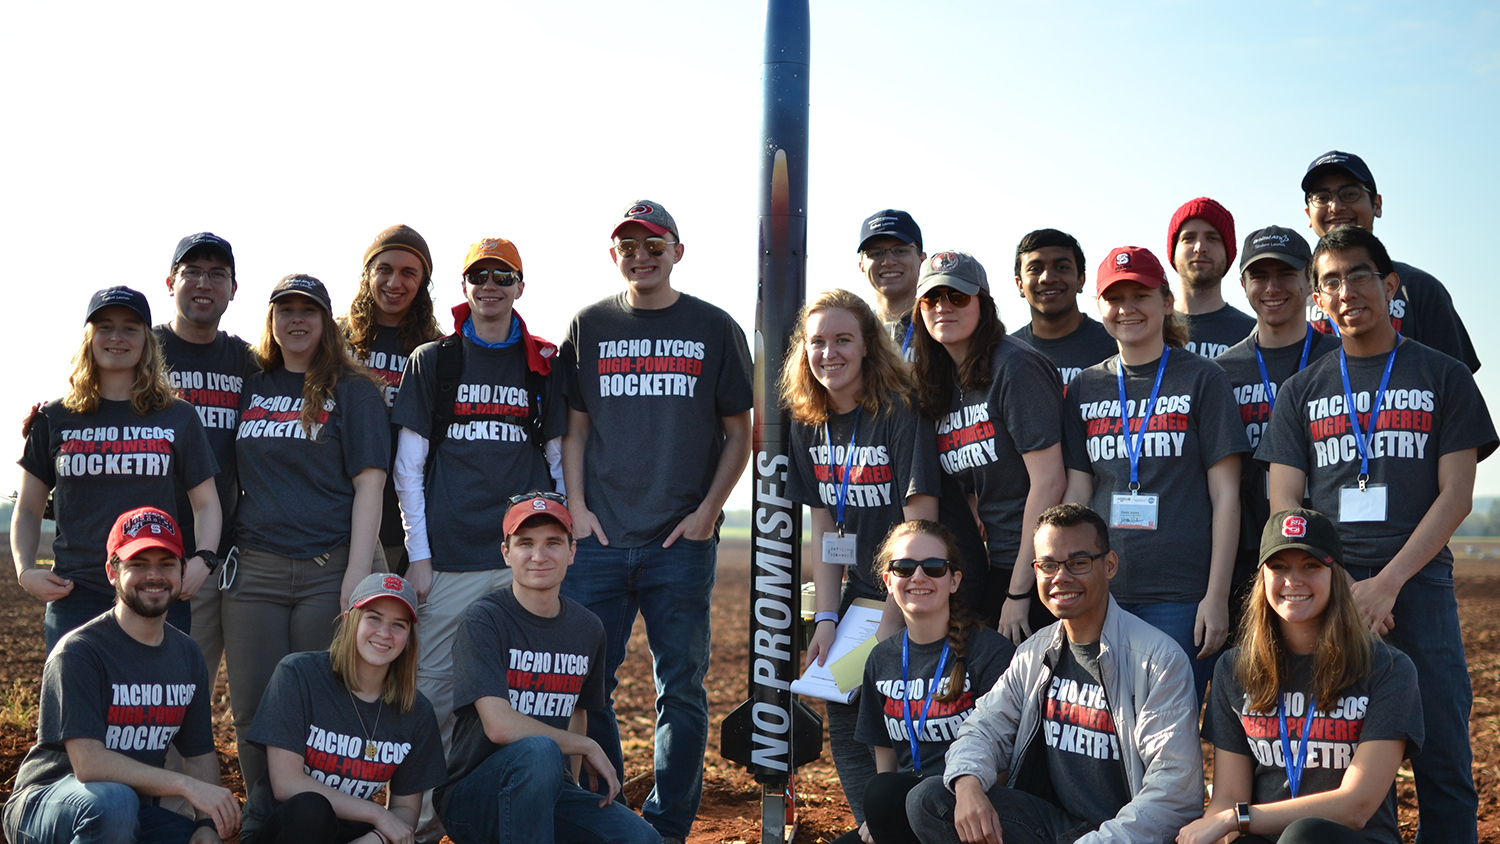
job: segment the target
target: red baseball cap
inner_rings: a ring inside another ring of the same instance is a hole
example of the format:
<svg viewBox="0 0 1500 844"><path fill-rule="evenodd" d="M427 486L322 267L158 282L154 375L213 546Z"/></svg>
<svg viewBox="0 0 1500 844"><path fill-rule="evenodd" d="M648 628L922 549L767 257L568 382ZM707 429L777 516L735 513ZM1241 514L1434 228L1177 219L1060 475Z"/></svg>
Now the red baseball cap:
<svg viewBox="0 0 1500 844"><path fill-rule="evenodd" d="M566 504L557 497L555 493L544 495L540 493L530 493L531 497L520 500L510 506L503 520L503 532L507 538L517 531L524 521L536 515L544 515L556 519L571 534L573 530L573 522Z"/></svg>
<svg viewBox="0 0 1500 844"><path fill-rule="evenodd" d="M1149 250L1142 247L1126 246L1113 249L1102 262L1096 274L1096 296L1102 296L1111 285L1124 281L1136 281L1152 289L1158 288L1167 281L1161 264Z"/></svg>
<svg viewBox="0 0 1500 844"><path fill-rule="evenodd" d="M180 559L184 556L181 534L176 521L162 510L152 507L142 507L127 512L118 517L111 530L107 542L107 556L130 559L148 548L162 548Z"/></svg>

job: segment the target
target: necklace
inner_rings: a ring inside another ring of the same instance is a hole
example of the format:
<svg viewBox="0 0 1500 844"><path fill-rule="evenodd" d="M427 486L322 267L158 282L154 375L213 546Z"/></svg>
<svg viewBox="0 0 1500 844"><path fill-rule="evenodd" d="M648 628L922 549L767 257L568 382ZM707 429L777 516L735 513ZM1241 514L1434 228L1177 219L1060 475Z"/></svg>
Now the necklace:
<svg viewBox="0 0 1500 844"><path fill-rule="evenodd" d="M370 760L374 760L379 753L373 741L373 733L378 730L379 723L383 710L383 696L377 699L377 715L375 721L374 730L367 730L361 714L358 709L357 702L352 692L347 689L352 706L365 737L364 756Z"/></svg>

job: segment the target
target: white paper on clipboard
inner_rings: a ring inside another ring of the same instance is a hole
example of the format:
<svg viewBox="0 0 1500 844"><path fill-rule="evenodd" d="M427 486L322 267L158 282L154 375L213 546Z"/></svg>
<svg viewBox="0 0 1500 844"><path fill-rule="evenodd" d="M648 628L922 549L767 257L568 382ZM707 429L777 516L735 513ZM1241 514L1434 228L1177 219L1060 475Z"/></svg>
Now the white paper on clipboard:
<svg viewBox="0 0 1500 844"><path fill-rule="evenodd" d="M883 602L867 599L855 599L837 626L834 642L827 659L821 666L814 661L800 678L791 683L790 690L794 693L847 704L852 701L859 688L858 682L846 691L840 689L832 670L835 663L873 636L879 624L883 610Z"/></svg>

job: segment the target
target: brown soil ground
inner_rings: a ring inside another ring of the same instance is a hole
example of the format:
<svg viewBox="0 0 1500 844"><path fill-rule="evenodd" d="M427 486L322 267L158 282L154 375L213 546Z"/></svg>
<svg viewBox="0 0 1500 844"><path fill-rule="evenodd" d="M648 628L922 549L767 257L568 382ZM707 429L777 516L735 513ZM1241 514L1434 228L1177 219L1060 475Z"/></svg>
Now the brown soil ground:
<svg viewBox="0 0 1500 844"><path fill-rule="evenodd" d="M722 546L713 610L715 650L707 679L712 724L705 762L705 788L701 812L689 841L698 844L751 844L760 840L760 788L743 769L718 757L719 722L746 696L748 543L729 541ZM1475 697L1471 727L1476 782L1480 795L1480 841L1500 841L1500 563L1460 562L1456 573L1461 619ZM11 577L0 577L0 792L0 801L9 796L18 763L33 740L36 693L43 657L40 606L22 592ZM627 768L627 798L637 808L652 786L653 686L643 627L638 623L621 676L617 703ZM825 751L824 758L800 769L797 780L799 828L796 843L829 842L853 826L833 766ZM234 750L223 674L215 694L216 726L225 781L243 796ZM1406 840L1411 842L1416 824L1415 795L1408 769L1399 780L1400 815Z"/></svg>

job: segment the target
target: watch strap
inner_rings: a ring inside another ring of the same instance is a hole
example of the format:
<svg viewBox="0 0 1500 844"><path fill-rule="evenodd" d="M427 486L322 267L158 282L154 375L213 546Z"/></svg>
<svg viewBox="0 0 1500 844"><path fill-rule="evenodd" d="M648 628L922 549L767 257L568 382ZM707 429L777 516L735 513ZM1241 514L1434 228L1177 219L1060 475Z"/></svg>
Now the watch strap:
<svg viewBox="0 0 1500 844"><path fill-rule="evenodd" d="M1250 804L1246 802L1238 802L1236 805L1236 810L1238 825L1238 830L1241 835L1248 835L1250 832Z"/></svg>

